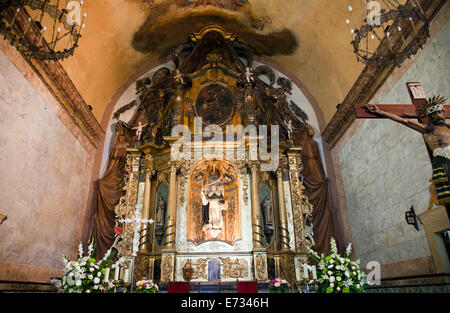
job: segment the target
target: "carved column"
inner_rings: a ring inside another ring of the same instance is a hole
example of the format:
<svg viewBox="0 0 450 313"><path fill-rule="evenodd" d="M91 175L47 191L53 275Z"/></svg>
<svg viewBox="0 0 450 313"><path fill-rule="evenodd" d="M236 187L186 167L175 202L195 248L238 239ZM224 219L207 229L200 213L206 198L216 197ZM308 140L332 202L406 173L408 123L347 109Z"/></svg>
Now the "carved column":
<svg viewBox="0 0 450 313"><path fill-rule="evenodd" d="M135 218L138 196L139 176L140 160L142 152L136 149L127 149L127 162L125 166L125 170L128 174L129 177L127 183L123 188L126 192L124 196L120 198L119 203L115 208L116 217L120 220L129 219L133 219ZM119 244L119 248L120 254L124 256L133 254L134 224L132 223L124 223L124 227L122 235L123 240Z"/></svg>
<svg viewBox="0 0 450 313"><path fill-rule="evenodd" d="M262 229L260 221L261 221L260 216L260 210L259 187L258 170L259 162L249 162L249 165L251 173L251 194L252 216L252 222L253 244L254 248L262 248L263 246Z"/></svg>
<svg viewBox="0 0 450 313"><path fill-rule="evenodd" d="M263 244L262 230L260 212L259 185L258 170L259 162L249 162L249 165L251 173L251 189L252 219L253 241L253 250L254 272L254 276L257 281L265 281L268 279L267 260L267 253L266 249Z"/></svg>
<svg viewBox="0 0 450 313"><path fill-rule="evenodd" d="M165 245L165 248L170 249L174 249L175 239L175 231L176 217L177 195L177 186L176 179L177 163L171 161L170 164L171 164L169 186L168 208L167 215L167 221Z"/></svg>
<svg viewBox="0 0 450 313"><path fill-rule="evenodd" d="M283 176L283 170L284 169L280 168L276 170L277 180L278 203L279 212L280 225L280 231L281 251L290 251L289 241L290 242L288 230L286 211L284 192L282 174Z"/></svg>
<svg viewBox="0 0 450 313"><path fill-rule="evenodd" d="M174 248L175 244L176 218L177 196L176 171L177 173L177 162L170 161L171 169L170 167L169 189L166 228L165 248L162 250L161 271L161 281L173 281L175 278L175 252Z"/></svg>
<svg viewBox="0 0 450 313"><path fill-rule="evenodd" d="M308 242L306 239L306 227L305 222L307 217L312 217L312 206L304 193L305 188L299 178L299 175L302 169L301 154L301 147L291 147L287 153L288 157L289 173L290 183L291 199L294 224L295 250L295 265L298 280L301 269L301 264L307 260L308 246Z"/></svg>
<svg viewBox="0 0 450 313"><path fill-rule="evenodd" d="M144 192L143 207L142 211L141 218L148 220L150 217L151 192L151 178L155 172L153 169L153 157L150 155L146 155L145 176L145 183ZM147 224L141 223L140 240L140 252L147 252L149 244L149 236L150 232L151 224Z"/></svg>

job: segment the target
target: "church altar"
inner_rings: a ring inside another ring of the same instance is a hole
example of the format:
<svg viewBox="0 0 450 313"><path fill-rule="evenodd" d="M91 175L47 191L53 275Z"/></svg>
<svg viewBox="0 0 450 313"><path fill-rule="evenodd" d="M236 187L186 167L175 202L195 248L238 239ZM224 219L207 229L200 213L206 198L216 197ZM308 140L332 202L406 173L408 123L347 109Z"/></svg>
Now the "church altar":
<svg viewBox="0 0 450 313"><path fill-rule="evenodd" d="M289 281L298 281L302 279L303 264L307 262L308 247L314 246L312 218L313 208L304 192L302 180L302 147L293 145L292 131L309 128L298 105L285 99L291 88L291 82L280 77L275 88L275 74L269 67L262 65L251 71L253 56L252 48L237 40L235 35L218 26L208 26L191 35L188 42L177 47L172 56L177 69L172 71L164 67L158 70L151 79L145 78L137 82L138 101L120 109L115 115L118 119L121 113L138 104L137 111L129 122L117 122L116 137L131 138L132 146L126 144L126 163L124 167L124 193L115 208L116 227L121 229L113 246L125 260L120 277L127 271L131 277L131 283L144 277L163 282L176 281L207 282L256 281L261 282L279 276Z"/></svg>

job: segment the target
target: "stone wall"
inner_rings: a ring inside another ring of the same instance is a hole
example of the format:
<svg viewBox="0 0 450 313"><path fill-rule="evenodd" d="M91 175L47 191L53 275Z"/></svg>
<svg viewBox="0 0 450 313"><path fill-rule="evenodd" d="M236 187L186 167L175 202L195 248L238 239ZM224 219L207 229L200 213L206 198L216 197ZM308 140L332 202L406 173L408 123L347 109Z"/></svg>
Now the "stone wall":
<svg viewBox="0 0 450 313"><path fill-rule="evenodd" d="M11 62L5 54L0 51L0 151L0 188L2 195L0 205L0 213L5 214L7 219L0 227L0 280L44 281L51 275L56 275L63 269L62 254L73 258L74 247L80 239L82 222L87 200L90 177L92 169L88 153L56 114L53 107L30 82L34 74L31 70L24 76Z"/></svg>
<svg viewBox="0 0 450 313"><path fill-rule="evenodd" d="M406 223L404 213L413 205L417 214L422 212L428 207L429 197L428 188L432 170L422 136L416 132L389 120L372 119L354 123L361 126L337 153L341 169L349 220L356 257L361 259L361 264L364 268L368 261L375 260L384 264L430 256L429 249L423 226L419 224L419 231ZM397 80L395 71L371 102L385 104L406 104L411 103L406 86L407 81L421 81L428 96L439 94L450 98L448 87L450 83L450 22L447 22L403 75Z"/></svg>

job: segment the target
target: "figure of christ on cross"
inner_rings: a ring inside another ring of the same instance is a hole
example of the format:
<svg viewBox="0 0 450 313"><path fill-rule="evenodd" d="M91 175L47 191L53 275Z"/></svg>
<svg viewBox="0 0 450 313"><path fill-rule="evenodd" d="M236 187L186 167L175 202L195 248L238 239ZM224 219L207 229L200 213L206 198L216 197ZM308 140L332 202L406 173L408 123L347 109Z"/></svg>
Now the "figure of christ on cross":
<svg viewBox="0 0 450 313"><path fill-rule="evenodd" d="M449 113L448 106L443 105L443 97L436 102L426 100L424 91L419 83L407 83L408 88L412 101L415 106L416 115L411 112L411 105L400 105L392 106L393 111L399 112L403 106L410 112L407 116L418 119L417 121L410 118L405 118L398 114L389 111L389 105L384 105L382 110L377 105L369 104L363 106L359 105L356 106L357 118L368 117L375 117L362 114L361 108L365 107L370 113L376 117L382 117L391 119L421 133L429 150L433 169L432 182L434 185L438 203L445 206L450 219L450 125L446 124L445 120Z"/></svg>

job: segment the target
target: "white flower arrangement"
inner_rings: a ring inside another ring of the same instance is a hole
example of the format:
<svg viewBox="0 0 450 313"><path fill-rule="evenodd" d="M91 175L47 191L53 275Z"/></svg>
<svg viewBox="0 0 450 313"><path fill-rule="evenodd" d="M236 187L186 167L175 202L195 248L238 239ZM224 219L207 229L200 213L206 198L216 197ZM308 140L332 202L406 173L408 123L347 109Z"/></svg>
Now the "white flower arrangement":
<svg viewBox="0 0 450 313"><path fill-rule="evenodd" d="M360 270L359 264L359 260L355 261L350 260L351 246L351 242L347 247L344 257L341 257L338 253L335 238L330 238L330 255L326 256L323 253L320 257L316 252L309 248L309 256L318 263L318 282L319 292L332 293L358 293L365 292L365 288L368 284L365 273Z"/></svg>
<svg viewBox="0 0 450 313"><path fill-rule="evenodd" d="M105 269L111 264L114 256L111 252L111 249L106 253L103 259L97 262L95 257L96 251L93 243L90 244L88 248L88 254L84 256L83 246L80 242L79 248L78 259L74 261L70 261L67 257L63 256L65 266L61 284L60 287L60 292L69 293L98 293L103 292L104 288L101 284L104 279Z"/></svg>

